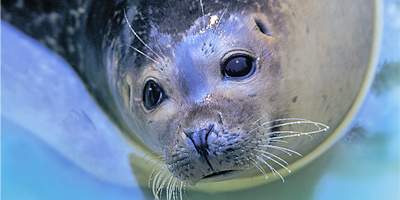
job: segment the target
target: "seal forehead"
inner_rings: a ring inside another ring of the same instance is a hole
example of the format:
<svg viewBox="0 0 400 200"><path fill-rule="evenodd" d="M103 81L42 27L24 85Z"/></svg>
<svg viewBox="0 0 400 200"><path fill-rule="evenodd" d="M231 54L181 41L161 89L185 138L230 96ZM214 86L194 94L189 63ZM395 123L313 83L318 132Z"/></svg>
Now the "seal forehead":
<svg viewBox="0 0 400 200"><path fill-rule="evenodd" d="M209 25L209 26L216 25L221 18L224 12L227 16L227 13L237 13L245 10L248 11L266 11L270 13L271 6L270 5L272 1L266 1L256 2L251 0L241 1L243 0L233 1L224 0L220 1L207 0L199 1L188 1L190 0L176 1L171 0L163 1L150 0L152 1L141 1L137 8L133 9L134 19L131 23L133 28L141 39L147 43L152 40L156 40L156 46L162 46L161 48L167 48L170 43L175 44L185 39L188 30L196 24L197 20L203 28ZM140 41L133 39L131 45L141 51L147 52L147 48ZM142 66L144 59L142 56L137 56L135 61L137 67ZM203 18L208 15L209 15L207 19ZM213 13L210 18L209 13ZM199 21L202 17L203 19Z"/></svg>
<svg viewBox="0 0 400 200"><path fill-rule="evenodd" d="M202 17L208 13L215 13L221 10L229 10L229 12L236 12L239 10L243 10L250 6L254 7L254 1L227 1L229 0L215 1L210 0L196 1L187 0L177 1L170 0L164 1L152 1L144 1L140 4L140 8L141 12L137 14L139 18L145 21L154 23L159 27L161 32L172 35L184 32L190 28L194 23L198 19Z"/></svg>

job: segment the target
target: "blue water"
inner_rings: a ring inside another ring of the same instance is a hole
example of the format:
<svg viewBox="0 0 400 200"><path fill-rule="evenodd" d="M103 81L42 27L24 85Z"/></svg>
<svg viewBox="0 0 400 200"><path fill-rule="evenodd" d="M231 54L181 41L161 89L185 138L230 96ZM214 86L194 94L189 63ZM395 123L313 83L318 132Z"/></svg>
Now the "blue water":
<svg viewBox="0 0 400 200"><path fill-rule="evenodd" d="M1 196L3 200L10 199L20 200L23 199L119 199L142 199L141 197L135 198L140 195L140 190L116 185L103 181L91 175L68 160L57 151L47 145L28 131L11 122L6 119L2 119L2 176L1 182L2 192Z"/></svg>
<svg viewBox="0 0 400 200"><path fill-rule="evenodd" d="M337 199L400 199L399 189L400 185L400 136L400 103L399 63L400 59L400 2L393 0L384 0L384 27L382 45L377 72L374 84L357 116L345 136L325 154L305 168L286 178L286 183L277 181L255 189L226 194L206 194L196 193L188 194L188 199L202 199L206 198L225 199L314 199L318 200ZM81 167L65 156L46 140L29 130L7 118L2 113L1 126L1 198L6 200L17 199L100 199L144 199L143 195L147 196L147 191L143 192L137 187L127 184L117 184L111 180L119 178L118 174L107 179L99 178L98 173ZM8 39L2 30L2 42ZM112 148L109 152L118 152ZM2 50L8 49L2 45ZM4 101L2 95L2 107ZM122 172L127 169L121 168Z"/></svg>

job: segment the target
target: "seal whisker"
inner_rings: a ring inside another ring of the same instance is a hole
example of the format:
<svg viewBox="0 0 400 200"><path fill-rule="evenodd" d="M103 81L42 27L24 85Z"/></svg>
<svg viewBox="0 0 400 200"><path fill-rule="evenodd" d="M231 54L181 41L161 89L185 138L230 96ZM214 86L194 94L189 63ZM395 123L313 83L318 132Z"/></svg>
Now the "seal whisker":
<svg viewBox="0 0 400 200"><path fill-rule="evenodd" d="M282 180L284 183L284 179L278 171L262 158L257 155L255 155L257 159L269 167L272 173L273 173L275 178L276 178L276 174L278 174L278 175Z"/></svg>
<svg viewBox="0 0 400 200"><path fill-rule="evenodd" d="M165 158L165 156L164 155L160 155L158 156L153 158L149 158L146 162L146 164L153 160L155 160L161 158ZM166 160L164 159L160 160L162 161ZM161 161L156 161L159 162Z"/></svg>
<svg viewBox="0 0 400 200"><path fill-rule="evenodd" d="M181 182L183 185L183 192L187 200L186 187L186 183L182 182ZM182 198L180 199L182 200Z"/></svg>
<svg viewBox="0 0 400 200"><path fill-rule="evenodd" d="M257 123L261 120L266 116L270 114L271 112L275 111L275 108L273 109L267 113L263 115L263 116L258 119L253 123L249 125L250 127Z"/></svg>
<svg viewBox="0 0 400 200"><path fill-rule="evenodd" d="M145 155L143 158L143 160L146 156L154 154L161 154L165 152L163 151L154 151L146 154Z"/></svg>
<svg viewBox="0 0 400 200"><path fill-rule="evenodd" d="M253 163L262 174L266 176L266 179L268 179L268 176L267 176L265 171L260 164L253 159L254 158L249 157L250 160L251 158L251 163Z"/></svg>
<svg viewBox="0 0 400 200"><path fill-rule="evenodd" d="M159 179L158 179L160 175L160 174L165 173L166 169L165 167L167 166L165 166L159 170L154 177L155 178L151 178L151 175L149 181L149 186L150 188L150 184L152 180L152 191L155 196L156 194L156 189L158 189L157 182L159 182Z"/></svg>
<svg viewBox="0 0 400 200"><path fill-rule="evenodd" d="M165 61L166 59L166 57L162 51L158 44L156 45L158 46L156 46L158 50L158 51L162 56L164 59Z"/></svg>
<svg viewBox="0 0 400 200"><path fill-rule="evenodd" d="M149 178L148 185L150 188L150 184L152 179L152 175L154 174L155 170L157 167L158 166L164 161L165 161L164 159L159 161L151 168L151 172ZM160 171L164 169L164 168L168 166L164 165L160 170ZM153 178L156 179L156 176Z"/></svg>
<svg viewBox="0 0 400 200"><path fill-rule="evenodd" d="M203 25L204 27L206 23L205 22L205 18L204 20L205 15L204 8L202 0L198 0L200 1L201 10L202 12L202 16L201 16L203 19Z"/></svg>
<svg viewBox="0 0 400 200"><path fill-rule="evenodd" d="M168 169L164 167L166 167L165 165L154 177L152 187L153 194L156 196L158 195L160 186L161 185L161 181L162 179L168 171Z"/></svg>
<svg viewBox="0 0 400 200"><path fill-rule="evenodd" d="M291 172L291 170L289 169L281 163L274 159L269 156L268 156L265 154L261 154L262 156L272 161L288 171L290 174ZM286 164L288 163L286 162L285 162Z"/></svg>
<svg viewBox="0 0 400 200"><path fill-rule="evenodd" d="M250 118L256 113L254 113L250 115L242 124L239 129L240 131L242 129L247 122L249 119L250 121ZM249 124L249 126L250 126L250 125Z"/></svg>
<svg viewBox="0 0 400 200"><path fill-rule="evenodd" d="M296 131L275 131L271 132L267 132L266 134L259 135L255 137L263 137L273 135L290 134L293 136L301 135L305 133L297 131ZM258 130L260 131L264 131L268 128L263 128L265 129ZM272 137L275 139L278 137Z"/></svg>
<svg viewBox="0 0 400 200"><path fill-rule="evenodd" d="M175 192L174 197L175 195L174 199L178 199L179 185L178 183L181 182L176 178L175 177L174 186L174 194Z"/></svg>
<svg viewBox="0 0 400 200"><path fill-rule="evenodd" d="M168 200L170 200L173 194L172 188L173 184L172 184L174 180L174 177L171 175L167 177L168 181L166 189L166 195Z"/></svg>
<svg viewBox="0 0 400 200"><path fill-rule="evenodd" d="M278 139L294 137L306 136L308 135L324 131L326 130L320 130L318 131L305 132L293 131L278 131L270 132L266 134L257 136L255 137L264 137L269 135L280 134L288 134L290 135L276 136L272 137L275 139ZM260 131L262 131L261 129Z"/></svg>
<svg viewBox="0 0 400 200"><path fill-rule="evenodd" d="M251 124L248 126L250 127L254 125L264 118L264 117L268 115L273 111L276 109L274 109L269 112L265 114L261 117ZM267 123L262 123L262 124L258 126L252 130L248 132L248 134L254 131L255 130L256 130L262 126L266 124Z"/></svg>
<svg viewBox="0 0 400 200"><path fill-rule="evenodd" d="M128 46L144 56L154 62L158 64L159 64L161 63L157 61L146 54L138 49L130 45L128 45Z"/></svg>
<svg viewBox="0 0 400 200"><path fill-rule="evenodd" d="M327 131L329 128L329 126L325 125L325 124L304 119L298 118L286 118L282 119L279 119L266 122L263 123L259 126L255 128L248 132L248 134L253 132L260 128L261 127L266 125L269 124L277 122L292 120L297 120L297 121L282 123L284 124L278 124L268 127L259 130L257 131L262 131L277 128L291 125L300 124L312 124L318 127L318 131L307 132L307 134L301 133L304 135L306 135L316 133L323 131ZM320 127L322 126L323 128ZM286 132L281 132L284 133ZM302 132L297 132L300 133Z"/></svg>
<svg viewBox="0 0 400 200"><path fill-rule="evenodd" d="M280 131L270 132L266 134L257 136L255 137L262 137L275 134L278 134L280 135L272 138L276 139L281 139L295 137L308 136L312 138L311 134L319 133L320 132L327 131L327 129L322 129L320 130L307 132L291 131ZM281 135L280 134L290 134L288 135ZM260 130L261 131L265 129ZM266 139L269 140L271 139Z"/></svg>
<svg viewBox="0 0 400 200"><path fill-rule="evenodd" d="M299 153L293 150L286 148L272 145L268 144L258 144L258 146L271 148L279 150L283 152L284 152L290 156L293 155L290 153L293 153L301 157L303 156ZM253 143L255 142L250 142Z"/></svg>
<svg viewBox="0 0 400 200"><path fill-rule="evenodd" d="M166 186L166 196L168 200L172 199L171 198L171 192L172 194L171 187L171 182L173 181L173 177L171 176L168 177L168 182Z"/></svg>
<svg viewBox="0 0 400 200"><path fill-rule="evenodd" d="M286 121L294 121L292 122L288 122L283 124L279 124L277 125L271 126L271 128L280 127L287 125L300 124L313 124L321 130L322 129L329 129L329 126L326 125L322 123L316 122L310 120L299 118L284 118L282 119L278 119L271 121L265 123L265 124L277 122ZM323 128L319 127L322 126Z"/></svg>
<svg viewBox="0 0 400 200"><path fill-rule="evenodd" d="M155 157L151 158L144 158L149 155L151 154L148 154L144 156L143 159L146 160L147 159L146 163L150 162L151 161L156 159L163 158L166 156L164 155L159 155Z"/></svg>
<svg viewBox="0 0 400 200"><path fill-rule="evenodd" d="M152 181L155 181L155 180L160 172L167 166L164 166L158 171L154 177L155 178L152 178L154 173L156 169L156 166L158 166L158 163L157 163L152 167L148 182L148 186L150 187ZM153 183L154 186L154 182Z"/></svg>
<svg viewBox="0 0 400 200"><path fill-rule="evenodd" d="M152 169L152 173L156 168L158 166L161 164L163 164L161 163L165 161L165 159L163 159L158 161L152 166L151 171ZM166 165L162 166L165 167L166 167Z"/></svg>
<svg viewBox="0 0 400 200"><path fill-rule="evenodd" d="M245 162L245 166L246 168L250 168L249 163L250 162L251 162L249 158L248 157L244 157L244 159L247 159L242 162ZM247 151L243 150L241 150L242 152L247 153Z"/></svg>
<svg viewBox="0 0 400 200"><path fill-rule="evenodd" d="M160 178L159 184L156 187L156 192L157 196L155 196L159 199L161 198L162 194L162 192L166 183L167 182L169 177L171 177L171 175L169 175L166 177L164 177L166 172L164 172L162 181L162 183Z"/></svg>
<svg viewBox="0 0 400 200"><path fill-rule="evenodd" d="M253 123L249 125L250 127L257 123L267 115L268 114L264 114L263 116L258 119ZM257 126L257 128L258 128L258 127Z"/></svg>
<svg viewBox="0 0 400 200"><path fill-rule="evenodd" d="M288 166L290 165L283 159L278 156L275 155L269 152L263 150L253 149L256 151L260 152L264 154L270 155L278 159L282 162L286 164Z"/></svg>
<svg viewBox="0 0 400 200"><path fill-rule="evenodd" d="M219 19L216 26L215 27L213 31L215 34L215 30L216 32L219 26L221 21L222 21L223 17L227 11L229 7L228 5L227 9L226 7L223 12L219 18Z"/></svg>
<svg viewBox="0 0 400 200"><path fill-rule="evenodd" d="M308 121L294 121L296 122L291 122L280 124L275 125L265 128L266 129L271 129L285 126L299 124L313 124L318 127L319 130L321 130L321 127L318 125L322 125L326 127L322 129L326 129L329 127L321 123L319 123Z"/></svg>
<svg viewBox="0 0 400 200"><path fill-rule="evenodd" d="M174 200L178 199L177 198L176 193L176 188L177 190L176 186L177 178L173 178L173 180L171 186L171 192L172 194L171 195Z"/></svg>
<svg viewBox="0 0 400 200"><path fill-rule="evenodd" d="M171 174L170 174L165 177L165 176L168 171L169 170L165 170L165 171L161 177L160 177L156 187L157 187L156 195L160 198L162 194L162 192L166 183L172 176ZM162 183L161 181L162 179ZM168 193L168 190L167 191Z"/></svg>
<svg viewBox="0 0 400 200"><path fill-rule="evenodd" d="M180 185L179 189L180 197L181 200L183 199L182 194L183 183L185 182L181 181L180 180Z"/></svg>
<svg viewBox="0 0 400 200"><path fill-rule="evenodd" d="M134 30L130 24L128 18L127 19L126 9L124 9L124 16L127 23L131 31L142 44L146 46L144 47L146 47L153 53L158 57L161 59L166 59L164 58L163 58L158 54L143 41Z"/></svg>

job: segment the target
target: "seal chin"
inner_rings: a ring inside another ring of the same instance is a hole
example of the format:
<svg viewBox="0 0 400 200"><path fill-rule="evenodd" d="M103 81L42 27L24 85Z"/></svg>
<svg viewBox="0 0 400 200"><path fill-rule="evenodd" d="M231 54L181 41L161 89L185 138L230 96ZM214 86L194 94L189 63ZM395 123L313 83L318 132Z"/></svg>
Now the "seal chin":
<svg viewBox="0 0 400 200"><path fill-rule="evenodd" d="M242 175L246 170L225 170L221 171L215 172L214 173L207 175L203 177L198 181L199 183L216 182L224 181L236 178Z"/></svg>

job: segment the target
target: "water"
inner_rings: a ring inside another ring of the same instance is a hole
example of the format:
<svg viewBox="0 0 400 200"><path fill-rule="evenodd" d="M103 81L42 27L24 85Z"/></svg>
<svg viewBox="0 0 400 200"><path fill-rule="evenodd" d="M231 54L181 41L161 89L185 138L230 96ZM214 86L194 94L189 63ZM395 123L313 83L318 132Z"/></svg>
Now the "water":
<svg viewBox="0 0 400 200"><path fill-rule="evenodd" d="M399 110L400 94L399 67L400 57L400 1L386 0L384 6L384 26L382 46L377 73L372 87L360 111L344 137L327 152L304 168L287 177L284 184L279 180L259 187L243 191L214 194L207 194L192 192L187 193L188 199L316 199L400 199L399 189L400 128ZM127 168L127 163L115 164L120 157L127 156L123 149L114 148L91 152L87 149L79 149L67 150L66 142L81 142L79 141L55 141L48 127L39 127L48 132L48 137L40 135L30 128L37 122L33 120L32 124L19 124L2 114L6 112L4 94L8 92L2 88L1 148L2 152L1 179L1 199L144 199L144 195L151 197L148 190L142 192L130 177L130 172ZM105 144L94 144L94 148L105 146L112 146L113 142L119 142L118 138L95 135L95 139L102 138ZM71 112L71 118L65 126L69 126L78 120L85 120L85 113ZM8 38L2 26L2 46ZM73 130L77 132L90 130L91 127L82 127L82 130ZM97 168L92 167L91 163L103 163ZM82 160L89 164L81 164L75 160ZM110 167L115 167L112 173L107 173ZM37 121L46 116L37 115ZM23 58L33 57L36 55L27 55ZM2 80L7 80L2 72ZM2 51L2 57L7 52ZM16 101L16 107L21 107ZM97 161L90 161L94 157ZM1 46L3 50L8 47ZM31 113L32 117L37 113ZM115 180L125 180L120 182ZM108 158L101 161L104 157Z"/></svg>

